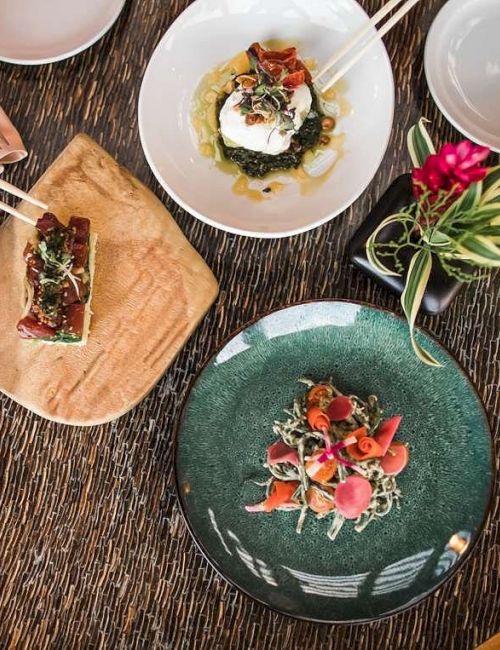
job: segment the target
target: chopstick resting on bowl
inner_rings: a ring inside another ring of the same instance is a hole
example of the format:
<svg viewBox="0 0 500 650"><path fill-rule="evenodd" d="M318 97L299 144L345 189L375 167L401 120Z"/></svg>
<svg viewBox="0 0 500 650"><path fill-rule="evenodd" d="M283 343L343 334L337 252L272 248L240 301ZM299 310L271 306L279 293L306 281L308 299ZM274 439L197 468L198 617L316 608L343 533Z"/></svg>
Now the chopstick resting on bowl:
<svg viewBox="0 0 500 650"><path fill-rule="evenodd" d="M24 200L44 210L48 210L48 205L32 197L27 193L8 182L0 179L0 189L16 197ZM20 211L4 202L0 201L0 210L4 211L14 217L34 226L36 225L36 220L20 212Z"/></svg>
<svg viewBox="0 0 500 650"><path fill-rule="evenodd" d="M338 50L318 73L313 80L321 94L328 90L358 62L375 42L379 40L395 26L413 7L420 0L408 0L385 22L383 26L364 43L361 48L355 49L365 35L404 0L389 0L379 11ZM347 55L349 56L343 65L324 83L319 80Z"/></svg>

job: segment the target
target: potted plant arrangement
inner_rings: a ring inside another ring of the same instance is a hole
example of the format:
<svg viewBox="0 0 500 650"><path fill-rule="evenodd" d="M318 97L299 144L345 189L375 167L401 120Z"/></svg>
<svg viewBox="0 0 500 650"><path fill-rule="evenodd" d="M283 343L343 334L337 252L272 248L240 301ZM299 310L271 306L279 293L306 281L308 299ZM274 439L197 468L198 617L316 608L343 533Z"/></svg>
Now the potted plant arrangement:
<svg viewBox="0 0 500 650"><path fill-rule="evenodd" d="M426 120L422 118L408 133L408 147L414 168L411 175L400 178L362 226L355 235L351 244L351 256L354 262L374 277L401 293L401 304L409 325L411 343L416 354L424 363L434 366L441 365L415 340L414 323L425 295L428 312L437 313L448 304L462 283L476 280L484 276L478 269L486 270L500 266L500 166L487 167L483 164L490 154L490 150L466 140L453 144L445 144L437 153L425 126Z"/></svg>

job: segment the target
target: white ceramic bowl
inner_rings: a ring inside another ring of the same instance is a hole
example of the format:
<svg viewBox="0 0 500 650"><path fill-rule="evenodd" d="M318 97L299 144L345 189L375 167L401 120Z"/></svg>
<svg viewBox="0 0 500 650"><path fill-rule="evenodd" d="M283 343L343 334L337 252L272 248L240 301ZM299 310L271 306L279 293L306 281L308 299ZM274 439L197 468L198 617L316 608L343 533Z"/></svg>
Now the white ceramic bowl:
<svg viewBox="0 0 500 650"><path fill-rule="evenodd" d="M357 29L367 21L367 16L355 0L196 0L171 26L155 50L144 77L139 100L139 124L141 139L147 160L158 180L172 197L191 214L216 227L234 233L258 237L280 237L300 233L318 226L345 210L365 189L378 169L387 146L393 121L394 87L391 67L384 45L379 41L346 76L347 87L346 96L352 107L352 113L338 124L346 136L344 154L326 182L313 193L303 197L293 185L266 202L255 203L232 192L234 178L221 172L212 161L199 155L195 132L191 125L191 103L196 87L204 74L246 48L253 42L279 38L297 43L301 58L315 58L321 65Z"/></svg>
<svg viewBox="0 0 500 650"><path fill-rule="evenodd" d="M500 152L500 0L449 0L437 16L429 32L425 50L425 70L428 84L436 104L448 120L465 135L474 141Z"/></svg>
<svg viewBox="0 0 500 650"><path fill-rule="evenodd" d="M61 60L79 53L92 45L104 35L117 19L126 0L0 0L0 61L17 64L34 65L44 64Z"/></svg>

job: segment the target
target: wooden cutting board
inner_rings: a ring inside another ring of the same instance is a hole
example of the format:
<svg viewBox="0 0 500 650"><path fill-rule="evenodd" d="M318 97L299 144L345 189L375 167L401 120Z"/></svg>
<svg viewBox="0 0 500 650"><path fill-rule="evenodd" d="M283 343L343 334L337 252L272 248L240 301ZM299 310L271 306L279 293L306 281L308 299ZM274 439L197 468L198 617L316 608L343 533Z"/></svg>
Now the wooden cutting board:
<svg viewBox="0 0 500 650"><path fill-rule="evenodd" d="M19 339L15 328L23 309L23 280L25 269L22 254L26 241L33 233L32 227L10 217L0 229L0 390L25 407L51 420L76 425L93 425L113 420L135 406L155 385L191 334L217 296L218 285L211 271L186 239L167 210L149 190L120 166L100 147L86 135L77 135L32 189L32 195L47 203L64 224L74 214L90 218L92 230L98 234L92 307L93 315L88 343L85 347L37 344ZM37 219L43 213L37 208L22 202L21 211Z"/></svg>

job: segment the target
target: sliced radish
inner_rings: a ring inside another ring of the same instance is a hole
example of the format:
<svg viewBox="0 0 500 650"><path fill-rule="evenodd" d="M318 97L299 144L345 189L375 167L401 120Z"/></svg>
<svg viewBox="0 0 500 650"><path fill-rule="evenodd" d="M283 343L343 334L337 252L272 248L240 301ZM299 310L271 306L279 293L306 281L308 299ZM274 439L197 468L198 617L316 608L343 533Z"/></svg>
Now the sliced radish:
<svg viewBox="0 0 500 650"><path fill-rule="evenodd" d="M400 442L394 442L389 448L385 456L380 461L381 466L385 474L396 475L400 473L405 468L409 461L409 451L407 446Z"/></svg>
<svg viewBox="0 0 500 650"><path fill-rule="evenodd" d="M269 446L267 450L267 464L271 466L280 463L288 462L295 466L299 466L299 459L297 451L293 448L289 446L284 442L280 440Z"/></svg>
<svg viewBox="0 0 500 650"><path fill-rule="evenodd" d="M266 512L265 501L262 502L254 505L246 505L244 509L248 512Z"/></svg>
<svg viewBox="0 0 500 650"><path fill-rule="evenodd" d="M344 420L348 418L352 415L353 411L353 403L348 397L344 396L336 396L330 403L327 410L328 415L332 421L338 422Z"/></svg>
<svg viewBox="0 0 500 650"><path fill-rule="evenodd" d="M379 444L382 449L382 455L386 454L387 451L397 431L402 419L402 416L394 416L381 424L374 438L377 443Z"/></svg>
<svg viewBox="0 0 500 650"><path fill-rule="evenodd" d="M366 510L370 502L372 494L372 488L370 482L365 478L358 476L349 476L345 481L338 484L335 493L335 501L338 511L348 519L356 519L360 514Z"/></svg>

